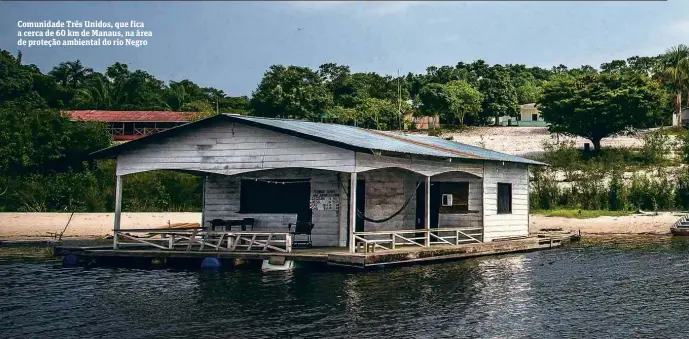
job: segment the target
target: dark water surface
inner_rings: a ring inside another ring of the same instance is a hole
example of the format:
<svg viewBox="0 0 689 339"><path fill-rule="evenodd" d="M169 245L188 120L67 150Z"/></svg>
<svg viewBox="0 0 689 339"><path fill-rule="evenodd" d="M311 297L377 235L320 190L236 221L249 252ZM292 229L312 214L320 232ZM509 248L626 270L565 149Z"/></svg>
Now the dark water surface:
<svg viewBox="0 0 689 339"><path fill-rule="evenodd" d="M689 242L665 237L639 237L635 238L591 238L566 248L364 273L320 272L308 270L264 273L250 270L240 270L212 273L180 271L97 268L60 268L59 262L45 256L46 250L31 248L19 250L0 249L0 338L182 338L272 338L279 337L344 338L617 338L689 338Z"/></svg>

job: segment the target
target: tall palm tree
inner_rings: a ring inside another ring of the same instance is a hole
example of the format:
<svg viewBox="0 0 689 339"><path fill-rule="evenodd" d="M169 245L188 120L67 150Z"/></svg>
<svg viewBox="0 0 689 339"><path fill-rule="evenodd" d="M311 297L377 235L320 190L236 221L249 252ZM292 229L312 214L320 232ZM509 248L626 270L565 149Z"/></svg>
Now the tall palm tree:
<svg viewBox="0 0 689 339"><path fill-rule="evenodd" d="M80 60L70 61L66 63L69 71L70 83L74 89L79 85L89 76L93 73L93 68L85 68L82 64Z"/></svg>
<svg viewBox="0 0 689 339"><path fill-rule="evenodd" d="M689 46L681 44L680 45L672 47L666 51L662 58L661 78L667 83L673 86L676 94L675 103L676 112L673 121L673 125L681 125L682 99L682 95L689 87Z"/></svg>
<svg viewBox="0 0 689 339"><path fill-rule="evenodd" d="M53 67L53 68L49 73L49 75L53 76L62 86L67 86L69 82L70 78L69 66L64 62L62 62L57 66Z"/></svg>

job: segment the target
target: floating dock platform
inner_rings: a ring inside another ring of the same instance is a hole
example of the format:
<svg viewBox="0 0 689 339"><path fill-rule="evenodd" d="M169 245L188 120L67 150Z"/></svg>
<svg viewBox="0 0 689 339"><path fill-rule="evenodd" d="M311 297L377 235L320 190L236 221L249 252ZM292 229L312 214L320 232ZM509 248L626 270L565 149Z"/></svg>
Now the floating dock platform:
<svg viewBox="0 0 689 339"><path fill-rule="evenodd" d="M530 251L558 247L571 240L571 235L544 236L540 235L526 238L457 245L436 245L429 247L411 247L367 253L351 253L342 248L321 248L293 249L290 253L258 252L195 251L147 249L116 249L101 247L66 247L56 246L53 253L57 256L71 256L71 263L110 266L175 266L198 267L205 258L213 258L224 267L243 265L260 265L268 262L280 265L291 260L296 267L316 265L331 269L342 268L364 270L394 266L447 261L481 256Z"/></svg>

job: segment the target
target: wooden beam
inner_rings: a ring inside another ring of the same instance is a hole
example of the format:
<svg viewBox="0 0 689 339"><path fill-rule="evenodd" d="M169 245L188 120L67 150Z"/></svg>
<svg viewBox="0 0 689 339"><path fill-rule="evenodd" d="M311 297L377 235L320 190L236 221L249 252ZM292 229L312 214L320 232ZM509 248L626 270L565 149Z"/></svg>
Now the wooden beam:
<svg viewBox="0 0 689 339"><path fill-rule="evenodd" d="M350 176L350 186L349 209L349 252L355 252L355 237L354 235L356 224L357 215L356 210L356 200L357 178L357 173L353 172Z"/></svg>
<svg viewBox="0 0 689 339"><path fill-rule="evenodd" d="M122 191L122 179L120 175L116 176L115 201L114 225L113 244L113 249L118 249L118 232L120 228L121 216Z"/></svg>
<svg viewBox="0 0 689 339"><path fill-rule="evenodd" d="M426 175L425 180L425 202L424 225L427 231L425 237L425 245L430 247L430 230L431 226L430 217L430 205L431 177Z"/></svg>

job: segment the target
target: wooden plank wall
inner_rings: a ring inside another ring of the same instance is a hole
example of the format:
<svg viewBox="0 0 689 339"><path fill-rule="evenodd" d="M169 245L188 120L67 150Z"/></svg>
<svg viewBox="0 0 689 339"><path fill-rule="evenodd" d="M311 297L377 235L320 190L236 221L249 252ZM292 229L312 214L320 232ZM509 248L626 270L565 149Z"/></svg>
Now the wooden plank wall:
<svg viewBox="0 0 689 339"><path fill-rule="evenodd" d="M528 236L528 169L526 165L522 164L494 162L486 162L483 185L484 197L483 195L484 217L484 241L492 241L493 239L505 237ZM497 183L512 183L512 214L497 214Z"/></svg>
<svg viewBox="0 0 689 339"><path fill-rule="evenodd" d="M240 182L242 178L281 179L304 179L311 180L311 191L318 190L339 190L338 173L329 171L302 169L285 169L256 172L238 176L209 175L205 188L204 216L205 220L211 220L216 218L225 219L252 217L256 219L254 229L260 231L287 232L287 224L296 222L296 214L239 214L240 194L241 187ZM339 210L312 210L312 221L315 225L312 235L314 246L338 246L340 242L339 234L340 224Z"/></svg>
<svg viewBox="0 0 689 339"><path fill-rule="evenodd" d="M164 169L190 170L229 175L259 170L278 168L307 168L346 171L354 171L354 152L340 148L268 130L226 121L211 125L188 130L179 135L163 139L154 143L143 145L138 149L124 152L117 157L117 175L122 175L153 170Z"/></svg>

